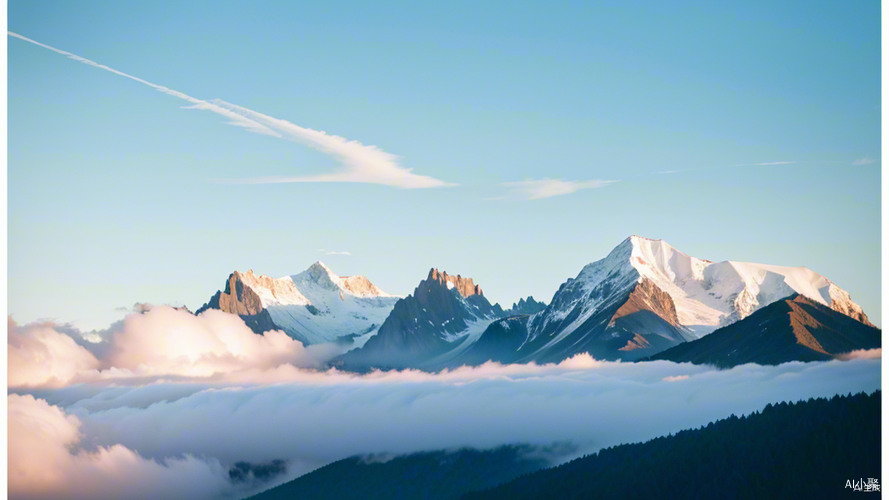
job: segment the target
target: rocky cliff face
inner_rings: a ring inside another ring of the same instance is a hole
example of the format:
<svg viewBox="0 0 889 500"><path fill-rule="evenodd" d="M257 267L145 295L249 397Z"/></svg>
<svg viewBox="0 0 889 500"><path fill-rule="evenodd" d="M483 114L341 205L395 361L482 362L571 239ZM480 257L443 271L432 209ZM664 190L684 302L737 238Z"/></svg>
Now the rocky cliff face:
<svg viewBox="0 0 889 500"><path fill-rule="evenodd" d="M250 269L246 274L236 271L230 274L223 291L217 292L209 303L198 309L197 315L209 308L218 309L228 313L240 315L256 315L263 311L263 305L259 296L253 289L251 285L255 285L264 280L258 280ZM269 283L273 288L275 283Z"/></svg>
<svg viewBox="0 0 889 500"><path fill-rule="evenodd" d="M464 278L459 275L455 276L448 275L447 272L441 272L433 267L430 271L425 281L436 281L443 284L449 289L453 288L459 292L464 298L473 295L483 295L481 287L474 284L472 278Z"/></svg>
<svg viewBox="0 0 889 500"><path fill-rule="evenodd" d="M251 270L246 273L234 272L230 274L223 291L217 291L209 301L197 310L195 314L199 314L209 309L215 309L240 316L247 326L256 333L260 334L272 330L282 330L282 328L274 323L268 311L264 308L260 297L248 283L257 283L256 278ZM300 336L293 337L306 344L306 339Z"/></svg>
<svg viewBox="0 0 889 500"><path fill-rule="evenodd" d="M412 294L398 301L376 335L370 338L362 348L347 353L340 359L341 365L348 369L363 370L373 367L388 368L416 367L435 357L444 355L467 342L476 340L469 338L474 328L480 333L488 323L504 315L499 305L491 305L471 278L450 275L436 269L431 269L426 278L419 283Z"/></svg>

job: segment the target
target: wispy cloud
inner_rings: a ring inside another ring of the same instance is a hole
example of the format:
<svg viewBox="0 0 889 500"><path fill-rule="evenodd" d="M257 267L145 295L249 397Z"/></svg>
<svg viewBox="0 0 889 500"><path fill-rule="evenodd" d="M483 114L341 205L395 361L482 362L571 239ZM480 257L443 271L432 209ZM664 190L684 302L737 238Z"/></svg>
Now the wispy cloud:
<svg viewBox="0 0 889 500"><path fill-rule="evenodd" d="M868 157L866 157L854 161L853 160L852 165L859 166L864 165L871 164L876 162L877 161Z"/></svg>
<svg viewBox="0 0 889 500"><path fill-rule="evenodd" d="M321 252L325 254L326 255L342 255L349 256L353 255L350 252L346 251L331 251L319 250L319 252Z"/></svg>
<svg viewBox="0 0 889 500"><path fill-rule="evenodd" d="M199 109L213 112L228 119L226 123L240 127L249 131L297 142L311 147L331 156L344 166L334 173L305 176L287 176L259 177L244 179L221 179L219 182L249 184L297 182L346 182L379 184L402 188L422 188L456 186L454 184L430 177L412 173L412 169L403 167L398 163L399 157L374 146L307 128L220 100L204 100L158 85L68 52L46 45L8 30L8 35L28 42L68 57L74 60L127 78L191 103L186 109Z"/></svg>
<svg viewBox="0 0 889 500"><path fill-rule="evenodd" d="M584 189L601 188L618 181L608 180L568 181L557 179L548 179L526 180L522 181L501 183L500 186L509 188L514 196L526 200L534 200L569 194Z"/></svg>
<svg viewBox="0 0 889 500"><path fill-rule="evenodd" d="M795 164L797 161L777 161L773 162L765 162L757 163L739 164L727 166L729 167L733 167L756 166L761 166L780 165ZM720 167L715 167L718 168Z"/></svg>
<svg viewBox="0 0 889 500"><path fill-rule="evenodd" d="M711 170L740 167L757 166L764 166L787 165L798 163L795 161L776 161L770 162L752 163L705 167L700 167L676 170L668 170L638 174L638 176L653 175L654 173L659 174L674 174L692 171Z"/></svg>

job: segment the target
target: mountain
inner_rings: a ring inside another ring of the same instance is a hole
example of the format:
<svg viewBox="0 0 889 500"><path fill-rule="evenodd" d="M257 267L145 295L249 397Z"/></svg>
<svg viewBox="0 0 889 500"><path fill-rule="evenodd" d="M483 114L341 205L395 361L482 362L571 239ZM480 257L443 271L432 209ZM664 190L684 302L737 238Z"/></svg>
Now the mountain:
<svg viewBox="0 0 889 500"><path fill-rule="evenodd" d="M464 449L445 451L425 452L393 457L361 456L340 460L284 484L252 497L251 500L280 500L297 498L301 500L376 500L405 499L456 500L465 492L492 487L525 474L539 470L549 465L538 449L526 445L516 446L505 446L491 450Z"/></svg>
<svg viewBox="0 0 889 500"><path fill-rule="evenodd" d="M372 368L419 368L434 369L441 366L473 344L491 322L504 316L504 312L498 304L493 305L484 297L481 287L475 284L471 278L453 276L434 268L429 271L427 278L421 281L412 294L398 301L375 335L369 338L363 347L350 351L339 358L333 365L351 370L362 371Z"/></svg>
<svg viewBox="0 0 889 500"><path fill-rule="evenodd" d="M546 303L534 301L536 300L531 295L527 299L521 298L518 302L513 304L511 308L505 311L505 316L512 316L532 314L542 311L546 307Z"/></svg>
<svg viewBox="0 0 889 500"><path fill-rule="evenodd" d="M217 309L241 316L250 328L259 333L278 328L307 345L334 341L349 336L369 336L380 327L399 298L385 293L363 276L338 276L321 262L317 262L301 273L277 279L262 275L256 276L252 270L245 273L235 271L228 278L224 290L216 293L196 314L208 309Z"/></svg>
<svg viewBox="0 0 889 500"><path fill-rule="evenodd" d="M744 319L722 328L700 339L679 345L655 355L651 359L700 364L704 363L726 368L746 363L773 365L791 361L819 361L832 359L838 355L859 349L881 348L881 331L873 326L860 322L802 295L796 294L760 309Z"/></svg>
<svg viewBox="0 0 889 500"><path fill-rule="evenodd" d="M603 259L588 265L561 286L545 309L534 314L503 320L491 325L481 338L454 363L474 363L490 359L502 362L557 362L578 353L587 352L599 359L640 359L685 342L696 339L749 316L758 309L792 294L797 293L866 325L870 324L860 306L853 302L847 293L823 276L803 267L786 267L730 261L716 263L686 255L663 241L633 236L626 239ZM503 342L515 347L512 351L502 348ZM499 346L489 352L484 349Z"/></svg>
<svg viewBox="0 0 889 500"><path fill-rule="evenodd" d="M467 493L461 498L468 500L619 499L678 498L699 499L713 498L754 499L772 498L797 499L855 497L854 483L867 484L869 478L879 478L881 468L881 393L877 391L872 394L861 394L771 405L748 416L732 416L700 428L683 431L643 443L615 446L561 465L529 474L488 490Z"/></svg>

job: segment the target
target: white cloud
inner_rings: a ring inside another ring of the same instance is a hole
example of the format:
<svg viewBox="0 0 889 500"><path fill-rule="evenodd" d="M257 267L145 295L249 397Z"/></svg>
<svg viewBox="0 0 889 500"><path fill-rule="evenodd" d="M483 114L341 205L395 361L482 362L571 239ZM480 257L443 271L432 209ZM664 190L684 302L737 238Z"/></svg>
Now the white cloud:
<svg viewBox="0 0 889 500"><path fill-rule="evenodd" d="M307 128L220 100L202 100L119 71L109 67L8 31L8 35L28 42L66 56L74 60L124 77L143 84L169 95L182 99L192 104L185 109L197 109L210 111L228 119L228 123L250 131L301 143L331 156L343 164L343 168L336 173L308 176L287 176L221 180L221 182L254 184L292 182L349 182L381 184L401 188L421 188L453 186L457 184L448 183L431 177L414 174L411 169L403 167L398 163L399 157L374 146Z"/></svg>
<svg viewBox="0 0 889 500"><path fill-rule="evenodd" d="M842 360L867 359L881 359L881 348L877 348L875 349L864 349L852 351L851 352L839 355L838 358Z"/></svg>
<svg viewBox="0 0 889 500"><path fill-rule="evenodd" d="M509 188L515 196L528 200L541 199L556 196L570 194L583 189L601 188L618 181L606 180L568 181L557 179L526 180L522 181L501 183L501 186Z"/></svg>
<svg viewBox="0 0 889 500"><path fill-rule="evenodd" d="M331 251L319 250L319 252L321 252L325 254L326 255L340 255L349 256L353 255L350 252L346 251Z"/></svg>
<svg viewBox="0 0 889 500"><path fill-rule="evenodd" d="M63 386L82 373L97 369L100 365L99 360L89 351L79 344L70 336L56 331L51 324L33 324L23 328L18 327L10 317L8 323L8 383L9 387L32 386Z"/></svg>
<svg viewBox="0 0 889 500"><path fill-rule="evenodd" d="M321 372L282 366L268 371L255 370L253 379L240 372L231 374L228 381L210 384L156 382L148 385L99 387L85 384L46 392L39 396L59 406L82 422L83 441L107 448L118 446L138 451L145 460L192 455L219 462L225 468L236 461L263 462L279 458L288 461L288 474L294 475L351 455L373 453L403 454L416 451L458 447L488 448L510 443L546 445L556 442L573 442L578 454L625 442L636 442L706 423L733 414L746 414L775 402L874 390L880 388L880 359L788 364L777 366L744 365L728 370L669 362L623 363L598 361L582 354L558 364L501 365L494 363L433 374L415 371L377 372L362 376L329 370Z"/></svg>
<svg viewBox="0 0 889 500"><path fill-rule="evenodd" d="M854 161L853 160L852 165L859 166L864 165L871 164L876 162L877 161L868 157L866 157Z"/></svg>
<svg viewBox="0 0 889 500"><path fill-rule="evenodd" d="M627 363L598 361L584 353L557 364L502 365L494 363L433 373L410 370L359 374L308 368L332 353L315 353L277 331L256 336L237 316L211 310L196 316L163 305L130 315L104 335L100 345L71 343L52 325L12 325L10 346L23 351L16 366L26 381L9 392L37 397L10 395L10 481L12 497L118 498L126 485L150 498L184 497L199 498L237 497L238 486L226 481L225 472L237 461L263 463L278 459L287 461L287 479L355 453L401 453L464 446L488 448L511 443L548 444L571 441L579 454L622 442L640 441L735 414L749 413L771 402L879 389L881 359L855 355L852 360L821 363L789 363L775 367L746 365L727 370L669 362ZM65 356L36 356L62 345ZM68 366L70 353L78 353L85 362Z"/></svg>
<svg viewBox="0 0 889 500"><path fill-rule="evenodd" d="M307 145L333 157L343 164L344 168L340 172L311 176L276 176L245 179L227 179L220 182L253 184L303 182L356 182L382 184L402 188L415 188L448 187L457 185L426 176L413 174L412 169L404 168L398 164L399 157L370 145L366 145L337 136L306 128L220 100L215 100L205 105L191 106L198 109L208 109L213 106L217 106L239 115L245 119L277 131L284 138Z"/></svg>
<svg viewBox="0 0 889 500"><path fill-rule="evenodd" d="M32 396L11 394L7 396L8 412L8 493L10 498L89 498L98 500L120 498L199 498L235 498L239 495L252 493L227 481L227 471L215 460L201 460L189 455L157 461L144 458L129 448L116 444L108 447L100 446L95 451L75 450L82 442L81 421L75 416L66 414L60 409Z"/></svg>
<svg viewBox="0 0 889 500"><path fill-rule="evenodd" d="M167 377L171 376L205 378L242 371L271 369L283 365L298 367L318 367L325 361L344 351L346 347L333 344L305 346L278 330L267 331L262 335L254 334L238 316L215 310L208 310L198 316L166 306L157 306L140 313L132 313L106 333L101 342L93 343L82 341L78 345L73 336L79 334L50 324L35 324L18 327L10 318L8 340L9 362L9 387L56 387L74 383Z"/></svg>

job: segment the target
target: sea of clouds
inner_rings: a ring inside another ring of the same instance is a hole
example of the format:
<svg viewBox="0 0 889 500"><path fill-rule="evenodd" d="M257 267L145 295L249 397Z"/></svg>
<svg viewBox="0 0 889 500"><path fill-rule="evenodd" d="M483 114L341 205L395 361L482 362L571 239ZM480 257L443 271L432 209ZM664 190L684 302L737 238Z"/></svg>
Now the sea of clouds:
<svg viewBox="0 0 889 500"><path fill-rule="evenodd" d="M554 365L503 365L491 363L432 374L411 370L354 374L324 368L324 362L343 351L342 345L304 346L276 330L257 336L236 316L210 310L199 316L164 306L133 313L107 330L86 337L72 328L50 324L19 325L9 319L8 470L10 498L240 498L296 477L330 462L357 454L394 454L461 447L489 448L517 442L545 446L563 442L556 463L620 443L642 441L730 416L750 413L771 403L880 389L880 350L856 352L842 361L785 364L774 367L744 365L728 370L667 362L625 363L599 361L582 354ZM257 467L284 462L287 470L277 475L229 475L235 463L245 462Z"/></svg>

